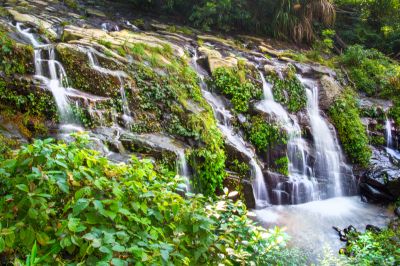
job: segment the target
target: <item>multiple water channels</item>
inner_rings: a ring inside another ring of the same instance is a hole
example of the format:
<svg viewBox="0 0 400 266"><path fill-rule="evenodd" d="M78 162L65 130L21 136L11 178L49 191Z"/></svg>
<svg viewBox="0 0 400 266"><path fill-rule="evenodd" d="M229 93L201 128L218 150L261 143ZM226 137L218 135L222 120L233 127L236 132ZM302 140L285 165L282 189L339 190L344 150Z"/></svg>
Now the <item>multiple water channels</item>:
<svg viewBox="0 0 400 266"><path fill-rule="evenodd" d="M197 53L194 52L192 65L201 78L202 91L204 97L212 107L220 129L227 141L243 154L247 156L252 169L253 187L257 205L255 212L258 220L264 227L279 226L284 227L291 237L290 245L301 248L312 257L325 253L325 248L336 254L343 245L336 232L332 227L345 228L352 225L359 230L365 230L366 224L373 224L377 226L385 226L391 216L385 208L365 203L356 194L356 182L352 173L351 167L346 164L333 127L324 116L319 107L319 89L317 81L305 78L299 75L297 77L306 89L307 97L307 106L306 111L310 122L312 141L303 138L302 131L296 116L289 114L283 106L274 100L272 84L268 82L260 70L259 74L263 87L263 100L256 105L257 110L267 113L277 121L288 134L287 151L289 176L285 179L271 173L262 167L253 148L243 139L242 134L235 129L230 122L233 117L226 99L214 92L209 91L203 80L207 74L197 63ZM263 173L270 173L264 177Z"/></svg>
<svg viewBox="0 0 400 266"><path fill-rule="evenodd" d="M60 124L58 137L64 139L68 140L71 133L84 131L84 129L75 117L72 110L73 103L78 107L87 108L91 116L101 123L105 124L107 119L101 110L92 107L99 101L105 101L110 100L109 98L92 95L75 89L69 86L67 74L61 62L57 61L55 49L53 44L43 43L38 35L30 27L25 27L21 23L17 23L15 27L22 38L33 46L34 52L35 78L41 82L45 88L51 92L55 100L58 111ZM93 143L93 147L101 151L108 157L117 161L124 161L128 160L129 156L119 156L125 154L125 150L120 140L121 135L128 133L133 120L132 115L126 95L126 86L125 79L129 76L124 71L112 70L102 67L97 58L98 56L107 57L91 47L81 47L77 49L87 54L89 65L96 71L103 75L109 75L115 77L119 80L119 88L122 105L122 113L123 127L119 126L116 110L112 111L112 125L105 128L99 128L89 133ZM144 136L131 134L132 137L138 140L145 140L150 145L157 146L157 148L168 150L176 154L177 160L177 171L186 181L186 190L190 191L191 187L190 182L190 170L187 162L184 148L166 136L150 135ZM109 150L108 145L110 142L117 147L119 155Z"/></svg>
<svg viewBox="0 0 400 266"><path fill-rule="evenodd" d="M314 80L297 76L306 89L307 95L307 115L310 122L312 141L303 139L302 131L296 116L289 114L283 106L274 100L272 86L260 71L260 81L262 82L264 99L255 106L261 111L267 113L277 121L288 134L287 151L289 176L285 178L273 175L263 176L266 171L258 159L254 148L244 140L242 133L235 129L231 122L233 117L226 99L208 89L204 79L208 75L197 63L197 52L194 52L192 65L200 77L203 96L212 107L218 126L228 143L246 156L251 169L255 199L257 204L256 214L260 223L268 227L276 225L284 227L292 237L291 244L308 250L313 254L321 254L325 243L335 252L340 248L341 244L332 226L342 228L352 225L361 230L369 223L379 226L385 225L388 216L383 208L361 202L359 197L355 196L355 183L350 167L345 164L334 129L324 117L319 108L318 91L318 83ZM61 63L57 61L54 45L45 43L30 29L16 23L16 28L20 35L34 47L35 76L53 95L59 112L61 135L84 130L73 116L71 104L83 104L90 114L95 115L102 120L103 113L93 107L97 101L103 101L108 99L79 91L69 86L67 75ZM129 128L133 121L132 115L126 95L127 84L125 80L128 75L122 71L112 70L102 67L97 58L105 55L92 48L83 46L78 48L87 55L90 66L99 73L118 78L122 108L123 128L115 121L112 126L103 126L103 135L112 134L120 153L125 153L119 137L129 132ZM186 161L185 147L177 144L166 136L158 135L130 135L151 145L174 152L177 157L177 172L187 178L187 189L190 190L190 169ZM393 146L391 121L387 120L386 127L387 151L397 155ZM93 131L91 136L104 151L110 153L100 137ZM115 112L112 116L118 116Z"/></svg>

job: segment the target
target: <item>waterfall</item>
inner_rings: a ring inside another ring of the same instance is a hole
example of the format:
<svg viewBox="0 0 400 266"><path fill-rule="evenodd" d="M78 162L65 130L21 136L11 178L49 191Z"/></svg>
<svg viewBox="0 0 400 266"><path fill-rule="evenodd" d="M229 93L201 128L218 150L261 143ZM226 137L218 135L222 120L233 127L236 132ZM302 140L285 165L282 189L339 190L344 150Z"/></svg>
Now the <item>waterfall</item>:
<svg viewBox="0 0 400 266"><path fill-rule="evenodd" d="M258 109L271 115L275 115L279 122L282 124L288 135L287 154L289 161L288 169L289 171L289 178L288 182L279 181L277 187L273 191L277 199L276 201L280 204L283 200L281 196L289 191L292 196L288 199L292 204L296 204L317 199L316 191L317 183L313 177L311 167L307 165L307 145L305 140L301 136L301 129L297 122L296 118L289 118L289 115L282 105L276 102L273 97L272 88L272 84L267 82L261 70L259 73L262 81L264 98L257 106Z"/></svg>
<svg viewBox="0 0 400 266"><path fill-rule="evenodd" d="M21 24L17 22L16 28L22 37L30 42L34 49L35 77L43 83L52 93L56 103L59 112L61 123L72 122L73 118L67 94L67 88L65 88L63 84L67 84L67 77L62 64L55 59L55 54L54 47L51 45L41 43L30 30L29 28L23 30ZM43 59L42 54L46 52L48 53L48 59Z"/></svg>
<svg viewBox="0 0 400 266"><path fill-rule="evenodd" d="M390 120L387 118L386 117L385 130L386 136L386 140L387 148L391 148L393 145L392 129L392 125Z"/></svg>
<svg viewBox="0 0 400 266"><path fill-rule="evenodd" d="M189 166L186 159L185 151L184 149L180 149L176 151L176 152L178 160L177 159L178 171L179 175L183 177L185 179L186 183L186 187L187 191L192 191L191 185L190 182L191 173L190 172Z"/></svg>
<svg viewBox="0 0 400 266"><path fill-rule="evenodd" d="M128 101L126 97L124 78L128 77L128 75L123 71L117 71L104 68L100 65L97 59L95 54L100 52L98 52L91 48L82 48L83 51L87 54L89 61L90 66L95 70L101 74L110 75L118 78L120 85L120 93L122 101L123 117L123 119L125 123L128 128L132 123L133 121Z"/></svg>
<svg viewBox="0 0 400 266"><path fill-rule="evenodd" d="M340 148L334 136L327 123L321 115L319 107L318 87L314 82L299 78L306 87L307 97L307 111L310 119L311 127L315 148L315 158L314 171L317 177L317 178L326 179L328 183L333 183L333 185L327 187L327 197L335 197L343 195L341 180L342 180L341 171L341 161Z"/></svg>
<svg viewBox="0 0 400 266"><path fill-rule="evenodd" d="M231 124L231 119L233 116L229 110L226 107L223 99L214 93L207 90L207 86L204 80L205 71L197 64L197 51L195 51L192 60L192 64L199 77L203 96L213 109L214 115L217 121L217 125L220 130L227 141L246 156L249 160L249 164L251 168L251 172L253 183L254 196L258 206L263 206L270 202L270 199L267 188L262 170L256 158L255 151L248 145L240 134L236 132L234 128Z"/></svg>

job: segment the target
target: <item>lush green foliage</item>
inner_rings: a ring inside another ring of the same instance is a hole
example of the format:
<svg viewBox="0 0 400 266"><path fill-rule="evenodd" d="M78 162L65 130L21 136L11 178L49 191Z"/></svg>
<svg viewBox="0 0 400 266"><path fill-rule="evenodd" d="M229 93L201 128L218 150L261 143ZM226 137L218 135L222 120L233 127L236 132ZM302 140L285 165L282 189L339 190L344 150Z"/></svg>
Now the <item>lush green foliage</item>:
<svg viewBox="0 0 400 266"><path fill-rule="evenodd" d="M400 242L398 238L400 234L400 228L397 221L393 221L391 225L387 228L382 230L381 232L367 231L365 233L353 232L348 236L348 243L344 251L344 253L350 256L349 264L354 265L398 265L400 262Z"/></svg>
<svg viewBox="0 0 400 266"><path fill-rule="evenodd" d="M259 87L251 82L246 77L246 71L242 69L236 69L222 68L222 67L215 70L211 83L211 87L217 91L227 96L231 100L234 110L239 113L243 113L248 111L250 105L250 101L254 99L261 99L261 91Z"/></svg>
<svg viewBox="0 0 400 266"><path fill-rule="evenodd" d="M364 49L362 46L356 45L348 48L341 57L340 61L349 71L349 77L357 89L366 93L371 96L389 97L393 95L397 95L400 90L400 66L392 61L377 50L371 49Z"/></svg>
<svg viewBox="0 0 400 266"><path fill-rule="evenodd" d="M284 242L284 236L278 229L267 231L257 227L249 220L244 206L240 201L234 203L225 196L214 202L206 199L200 195L183 197L176 192L183 180L174 174L153 165L150 161L133 158L131 164L115 164L102 157L96 152L86 148L86 137L76 135L77 141L69 144L57 143L52 140L39 140L12 153L4 154L0 164L0 251L12 262L23 261L27 254L31 254L30 260L35 264L66 264L70 263L106 265L144 265L148 264L181 265L197 265L212 264L239 265L250 263L261 265L283 261L289 258L278 255Z"/></svg>
<svg viewBox="0 0 400 266"><path fill-rule="evenodd" d="M274 147L278 143L286 141L286 136L277 125L267 122L263 117L257 116L253 116L251 122L247 126L246 132L249 140L256 148L260 152L266 152L270 148Z"/></svg>
<svg viewBox="0 0 400 266"><path fill-rule="evenodd" d="M350 89L346 89L343 93L340 98L336 100L329 110L329 114L338 132L339 138L346 154L348 156L352 163L358 164L364 166L368 165L371 154L368 144L369 140L364 127L361 122L354 94Z"/></svg>
<svg viewBox="0 0 400 266"><path fill-rule="evenodd" d="M293 40L298 41L310 41L314 36L314 32L315 24L331 25L335 17L335 11L331 1L327 0L320 1L306 0L259 0L255 1L245 0L203 0L199 1L191 0L130 0L139 9L171 15L172 14L184 21L198 27L208 30L212 28L224 31L235 31L242 30L255 33L268 33Z"/></svg>
<svg viewBox="0 0 400 266"><path fill-rule="evenodd" d="M8 37L7 33L0 30L0 71L5 73L6 75L32 73L32 66L33 50L30 46L18 45L12 39Z"/></svg>
<svg viewBox="0 0 400 266"><path fill-rule="evenodd" d="M304 87L295 75L296 72L291 65L288 70L287 75L284 79L280 79L278 76L274 75L269 76L268 79L272 82L273 86L273 92L275 100L286 106L290 112L297 112L306 107L307 102L307 98L306 91Z"/></svg>
<svg viewBox="0 0 400 266"><path fill-rule="evenodd" d="M335 3L338 7L337 17L336 30L345 43L352 44L361 44L369 48L375 48L394 57L399 57L400 45L400 2L397 0L336 0Z"/></svg>

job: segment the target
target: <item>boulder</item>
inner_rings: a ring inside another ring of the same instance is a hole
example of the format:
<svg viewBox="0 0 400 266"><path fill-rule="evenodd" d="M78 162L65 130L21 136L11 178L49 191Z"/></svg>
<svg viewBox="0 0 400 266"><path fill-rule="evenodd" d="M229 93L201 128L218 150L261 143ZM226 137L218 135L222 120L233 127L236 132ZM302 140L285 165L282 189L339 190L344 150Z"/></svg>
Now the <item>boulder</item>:
<svg viewBox="0 0 400 266"><path fill-rule="evenodd" d="M327 75L325 75L321 77L320 82L321 86L319 95L320 99L320 106L322 110L328 110L331 105L334 101L340 94L342 90L341 86L337 83L335 79Z"/></svg>
<svg viewBox="0 0 400 266"><path fill-rule="evenodd" d="M254 195L253 187L251 181L245 179L241 179L233 174L229 174L224 180L224 186L228 188L230 192L231 191L237 191L239 187L240 189L239 194L237 198L235 199L243 198L247 208L252 209L256 208L256 201Z"/></svg>
<svg viewBox="0 0 400 266"><path fill-rule="evenodd" d="M260 45L259 48L260 51L265 54L268 54L275 57L279 57L281 56L281 52L278 51L270 47L264 46L265 45Z"/></svg>
<svg viewBox="0 0 400 266"><path fill-rule="evenodd" d="M52 29L52 25L48 22L34 16L28 14L24 14L17 11L13 9L9 9L8 11L12 16L15 21L25 23L45 31L49 35L53 38L57 38L57 33Z"/></svg>
<svg viewBox="0 0 400 266"><path fill-rule="evenodd" d="M207 69L211 72L209 73L214 73L216 69L220 68L218 67L232 68L236 67L238 63L238 59L233 56L231 56L223 57L221 53L209 47L205 46L200 46L199 50L207 59Z"/></svg>
<svg viewBox="0 0 400 266"><path fill-rule="evenodd" d="M359 186L361 194L366 197L368 201L375 202L391 202L400 196L400 169L396 160L389 154L384 150L373 149L373 156L372 156L369 169L362 175Z"/></svg>
<svg viewBox="0 0 400 266"><path fill-rule="evenodd" d="M265 65L264 66L264 71L266 75L273 75L277 74L277 72L274 66L272 65L267 64Z"/></svg>

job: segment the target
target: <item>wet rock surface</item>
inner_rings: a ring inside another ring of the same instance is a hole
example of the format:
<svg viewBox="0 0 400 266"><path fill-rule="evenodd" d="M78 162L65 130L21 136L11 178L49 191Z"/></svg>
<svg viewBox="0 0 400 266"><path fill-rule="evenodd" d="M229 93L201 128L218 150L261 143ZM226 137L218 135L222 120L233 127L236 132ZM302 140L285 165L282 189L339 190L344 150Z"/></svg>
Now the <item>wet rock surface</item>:
<svg viewBox="0 0 400 266"><path fill-rule="evenodd" d="M373 157L372 157L369 169L363 174L360 180L360 191L362 195L366 197L369 201L376 202L389 202L393 201L400 196L400 176L399 159L385 151L386 150L373 149Z"/></svg>

